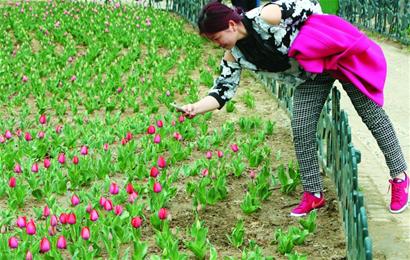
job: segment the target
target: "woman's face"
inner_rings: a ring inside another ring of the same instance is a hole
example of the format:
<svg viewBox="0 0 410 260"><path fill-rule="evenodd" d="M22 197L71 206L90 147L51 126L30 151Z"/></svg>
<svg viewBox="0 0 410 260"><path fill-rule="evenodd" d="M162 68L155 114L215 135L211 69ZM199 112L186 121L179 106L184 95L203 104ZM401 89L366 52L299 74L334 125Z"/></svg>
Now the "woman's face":
<svg viewBox="0 0 410 260"><path fill-rule="evenodd" d="M211 34L207 34L204 36L221 47L225 49L231 49L235 46L237 39L237 35L236 24L234 24L230 23L228 29Z"/></svg>

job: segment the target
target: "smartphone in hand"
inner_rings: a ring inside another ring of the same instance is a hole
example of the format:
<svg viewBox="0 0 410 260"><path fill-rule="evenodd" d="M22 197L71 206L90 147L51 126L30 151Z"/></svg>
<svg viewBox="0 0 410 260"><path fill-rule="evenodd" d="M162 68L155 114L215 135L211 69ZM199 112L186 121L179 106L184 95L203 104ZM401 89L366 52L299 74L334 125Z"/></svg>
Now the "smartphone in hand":
<svg viewBox="0 0 410 260"><path fill-rule="evenodd" d="M170 103L171 106L175 108L178 112L181 112L185 113L185 111L182 107L181 105L177 105L176 103Z"/></svg>

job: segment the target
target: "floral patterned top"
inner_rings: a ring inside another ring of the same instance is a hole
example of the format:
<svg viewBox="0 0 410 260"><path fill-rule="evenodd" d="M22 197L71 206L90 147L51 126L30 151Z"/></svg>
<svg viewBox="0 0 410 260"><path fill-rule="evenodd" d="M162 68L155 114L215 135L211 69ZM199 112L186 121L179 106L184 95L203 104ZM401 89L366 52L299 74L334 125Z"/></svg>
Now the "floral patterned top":
<svg viewBox="0 0 410 260"><path fill-rule="evenodd" d="M308 16L314 13L322 13L321 8L317 0L278 0L251 10L245 14L252 22L253 29L261 36L262 40L267 40L274 37L277 50L286 55L293 41L297 35L302 24L306 20ZM230 50L236 61L234 62L223 60L221 62L221 75L215 79L213 86L207 94L216 98L220 105L220 110L226 102L233 98L235 94L240 81L240 77L242 68L249 69L259 74L266 74L276 80L293 85L297 85L315 76L314 74L304 71L294 59L290 59L291 67L285 71L276 73L268 72L259 69L253 64L246 60L239 48L235 46ZM282 18L279 25L272 25L264 21L260 16L261 11L263 7L270 4L275 4L280 7L282 14Z"/></svg>

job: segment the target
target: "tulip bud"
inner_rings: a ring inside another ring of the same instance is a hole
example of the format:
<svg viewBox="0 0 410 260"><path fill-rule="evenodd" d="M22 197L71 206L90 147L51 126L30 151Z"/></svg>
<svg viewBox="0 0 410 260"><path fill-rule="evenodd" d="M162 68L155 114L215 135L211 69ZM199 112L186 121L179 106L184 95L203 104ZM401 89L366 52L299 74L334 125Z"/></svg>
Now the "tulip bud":
<svg viewBox="0 0 410 260"><path fill-rule="evenodd" d="M123 210L122 206L118 205L114 206L114 213L118 216L122 214Z"/></svg>
<svg viewBox="0 0 410 260"><path fill-rule="evenodd" d="M22 133L22 130L21 129L17 129L16 131L16 135L19 137L21 137Z"/></svg>
<svg viewBox="0 0 410 260"><path fill-rule="evenodd" d="M45 205L45 207L43 209L43 217L47 218L50 214L50 210L48 206L49 205Z"/></svg>
<svg viewBox="0 0 410 260"><path fill-rule="evenodd" d="M48 169L50 167L51 163L50 159L49 158L45 158L43 164L44 168Z"/></svg>
<svg viewBox="0 0 410 260"><path fill-rule="evenodd" d="M121 143L122 145L126 145L128 141L126 138L122 138Z"/></svg>
<svg viewBox="0 0 410 260"><path fill-rule="evenodd" d="M10 130L6 130L5 134L5 138L8 139L12 138L12 134Z"/></svg>
<svg viewBox="0 0 410 260"><path fill-rule="evenodd" d="M166 96L170 96L171 94L171 93L168 89L166 92Z"/></svg>
<svg viewBox="0 0 410 260"><path fill-rule="evenodd" d="M28 132L26 132L25 135L25 140L27 141L31 141L32 139L32 137L30 133Z"/></svg>
<svg viewBox="0 0 410 260"><path fill-rule="evenodd" d="M150 171L150 176L154 178L156 178L157 177L159 173L158 169L154 166L153 166Z"/></svg>
<svg viewBox="0 0 410 260"><path fill-rule="evenodd" d="M165 208L161 208L158 212L158 216L161 220L165 220L167 217L167 210Z"/></svg>
<svg viewBox="0 0 410 260"><path fill-rule="evenodd" d="M133 137L131 132L127 132L126 137L126 138L129 142Z"/></svg>
<svg viewBox="0 0 410 260"><path fill-rule="evenodd" d="M208 175L209 172L208 169L204 169L202 172L202 176L204 177Z"/></svg>
<svg viewBox="0 0 410 260"><path fill-rule="evenodd" d="M211 159L212 157L212 152L211 151L207 151L206 153L206 157L207 159Z"/></svg>
<svg viewBox="0 0 410 260"><path fill-rule="evenodd" d="M18 241L16 237L10 237L8 241L8 244L11 249L14 249L18 247Z"/></svg>
<svg viewBox="0 0 410 260"><path fill-rule="evenodd" d="M128 194L132 194L134 191L134 189L132 183L128 183L126 187L126 191Z"/></svg>
<svg viewBox="0 0 410 260"><path fill-rule="evenodd" d="M77 224L76 223L76 215L73 213L69 213L67 216L67 223L71 225Z"/></svg>
<svg viewBox="0 0 410 260"><path fill-rule="evenodd" d="M57 248L60 249L66 249L67 245L67 244L66 240L64 236L60 236L57 241Z"/></svg>
<svg viewBox="0 0 410 260"><path fill-rule="evenodd" d="M185 121L185 117L182 115L180 115L178 119L179 122L181 123Z"/></svg>
<svg viewBox="0 0 410 260"><path fill-rule="evenodd" d="M19 164L15 164L14 168L14 172L18 174L20 174L22 171L21 166Z"/></svg>
<svg viewBox="0 0 410 260"><path fill-rule="evenodd" d="M19 216L17 219L16 223L19 228L23 228L26 227L26 218L24 215L23 217Z"/></svg>
<svg viewBox="0 0 410 260"><path fill-rule="evenodd" d="M57 125L55 129L56 133L59 134L61 133L62 127L61 125Z"/></svg>
<svg viewBox="0 0 410 260"><path fill-rule="evenodd" d="M86 208L86 212L89 213L91 213L92 209L92 205L89 203Z"/></svg>
<svg viewBox="0 0 410 260"><path fill-rule="evenodd" d="M61 213L59 219L61 224L67 224L68 215L65 213Z"/></svg>
<svg viewBox="0 0 410 260"><path fill-rule="evenodd" d="M239 149L237 145L238 144L232 144L231 147L232 151L236 153Z"/></svg>
<svg viewBox="0 0 410 260"><path fill-rule="evenodd" d="M160 144L161 138L159 134L158 134L156 135L155 135L154 139L154 143L158 144L159 142Z"/></svg>
<svg viewBox="0 0 410 260"><path fill-rule="evenodd" d="M50 236L54 236L57 232L56 227L51 226L48 228L48 232Z"/></svg>
<svg viewBox="0 0 410 260"><path fill-rule="evenodd" d="M36 164L35 162L32 166L31 170L33 173L37 173L39 169L37 162Z"/></svg>
<svg viewBox="0 0 410 260"><path fill-rule="evenodd" d="M72 161L74 165L77 165L79 162L79 158L76 156L74 156Z"/></svg>
<svg viewBox="0 0 410 260"><path fill-rule="evenodd" d="M105 201L104 208L106 211L110 211L114 208L113 207L111 200L108 199Z"/></svg>
<svg viewBox="0 0 410 260"><path fill-rule="evenodd" d="M40 251L41 253L45 253L49 251L51 247L49 240L45 237L43 237L40 242Z"/></svg>
<svg viewBox="0 0 410 260"><path fill-rule="evenodd" d="M57 226L58 222L56 215L52 215L50 218L50 225L53 227Z"/></svg>
<svg viewBox="0 0 410 260"><path fill-rule="evenodd" d="M36 228L35 224L33 220L30 220L26 225L26 232L28 235L32 235L36 234Z"/></svg>
<svg viewBox="0 0 410 260"><path fill-rule="evenodd" d="M14 188L16 185L16 178L15 177L11 177L9 180L9 186L10 188Z"/></svg>
<svg viewBox="0 0 410 260"><path fill-rule="evenodd" d="M23 75L22 78L22 82L25 83L28 81L28 77L25 75Z"/></svg>
<svg viewBox="0 0 410 260"><path fill-rule="evenodd" d="M105 201L106 203L106 198L105 197L101 197L99 201L100 206L103 207L104 207Z"/></svg>
<svg viewBox="0 0 410 260"><path fill-rule="evenodd" d="M223 156L223 152L219 150L218 149L217 154L218 158L222 158Z"/></svg>
<svg viewBox="0 0 410 260"><path fill-rule="evenodd" d="M114 183L111 183L109 190L109 192L113 195L115 195L119 193L119 188L117 184L113 182Z"/></svg>
<svg viewBox="0 0 410 260"><path fill-rule="evenodd" d="M139 195L135 192L134 192L130 194L128 200L130 203L133 203L137 197Z"/></svg>
<svg viewBox="0 0 410 260"><path fill-rule="evenodd" d="M39 139L43 139L45 135L46 134L42 131L40 131L37 136Z"/></svg>
<svg viewBox="0 0 410 260"><path fill-rule="evenodd" d="M155 123L158 125L156 126L160 128L163 127L163 123L162 120L159 120Z"/></svg>
<svg viewBox="0 0 410 260"><path fill-rule="evenodd" d="M33 256L31 252L29 251L27 251L26 255L25 260L33 260Z"/></svg>
<svg viewBox="0 0 410 260"><path fill-rule="evenodd" d="M5 143L6 141L5 137L2 135L0 135L0 143Z"/></svg>
<svg viewBox="0 0 410 260"><path fill-rule="evenodd" d="M83 155L87 155L88 154L88 150L87 146L82 146L81 149L80 153Z"/></svg>
<svg viewBox="0 0 410 260"><path fill-rule="evenodd" d="M93 221L93 222L98 220L99 216L98 212L94 209L92 210L91 211L90 216L90 220Z"/></svg>
<svg viewBox="0 0 410 260"><path fill-rule="evenodd" d="M176 123L173 119L171 122L172 127L173 126L177 125L176 124Z"/></svg>
<svg viewBox="0 0 410 260"><path fill-rule="evenodd" d="M119 87L117 89L117 93L121 93L123 90L123 88Z"/></svg>
<svg viewBox="0 0 410 260"><path fill-rule="evenodd" d="M254 179L256 175L254 171L252 170L250 170L249 175L250 178L253 179Z"/></svg>
<svg viewBox="0 0 410 260"><path fill-rule="evenodd" d="M58 157L58 161L60 164L64 164L65 162L65 154L64 153L60 153Z"/></svg>
<svg viewBox="0 0 410 260"><path fill-rule="evenodd" d="M83 227L81 231L81 236L84 240L88 240L90 237L90 231L88 227Z"/></svg>
<svg viewBox="0 0 410 260"><path fill-rule="evenodd" d="M44 124L42 125L46 124L46 120L47 122L46 117L44 114L42 114L39 119L40 124Z"/></svg>
<svg viewBox="0 0 410 260"><path fill-rule="evenodd" d="M134 228L138 228L140 227L142 223L142 219L139 217L134 217L133 219L132 217L131 223Z"/></svg>
<svg viewBox="0 0 410 260"><path fill-rule="evenodd" d="M158 193L162 191L162 187L160 183L159 182L155 182L153 187L153 191L156 193Z"/></svg>
<svg viewBox="0 0 410 260"><path fill-rule="evenodd" d="M106 152L107 151L109 147L107 143L106 142L103 146L103 148Z"/></svg>
<svg viewBox="0 0 410 260"><path fill-rule="evenodd" d="M150 125L147 130L147 133L150 134L154 134L156 131L155 126L151 125Z"/></svg>
<svg viewBox="0 0 410 260"><path fill-rule="evenodd" d="M75 75L73 75L70 79L71 82L73 82L77 79Z"/></svg>
<svg viewBox="0 0 410 260"><path fill-rule="evenodd" d="M174 138L179 141L182 140L182 135L180 133L176 132L174 132L173 135Z"/></svg>
<svg viewBox="0 0 410 260"><path fill-rule="evenodd" d="M73 196L72 194L71 200L72 206L75 206L79 204L80 202L80 201L79 197L74 194Z"/></svg>
<svg viewBox="0 0 410 260"><path fill-rule="evenodd" d="M166 166L166 162L165 160L161 155L158 159L158 163L157 161L158 167L163 168L167 167Z"/></svg>

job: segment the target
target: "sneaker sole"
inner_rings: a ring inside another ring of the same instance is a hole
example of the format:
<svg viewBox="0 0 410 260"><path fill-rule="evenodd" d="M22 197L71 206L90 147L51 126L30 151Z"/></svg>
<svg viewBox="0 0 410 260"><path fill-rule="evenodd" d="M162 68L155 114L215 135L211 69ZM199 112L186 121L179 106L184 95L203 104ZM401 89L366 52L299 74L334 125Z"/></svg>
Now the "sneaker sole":
<svg viewBox="0 0 410 260"><path fill-rule="evenodd" d="M306 213L299 213L301 214L291 212L290 215L290 216L295 217L300 217L305 216L311 212L314 211L316 211L321 208L325 206L326 205L321 205L323 206L320 206L311 210L310 212Z"/></svg>
<svg viewBox="0 0 410 260"><path fill-rule="evenodd" d="M405 205L405 206L398 210L395 210L389 209L390 212L396 214L403 212L408 206L408 204Z"/></svg>

